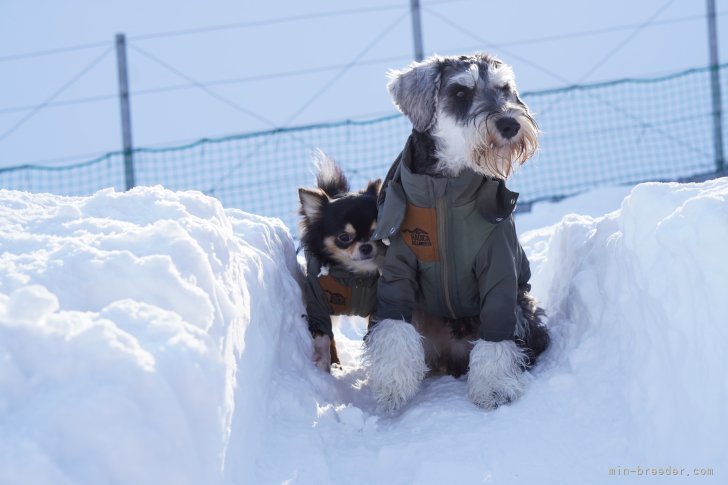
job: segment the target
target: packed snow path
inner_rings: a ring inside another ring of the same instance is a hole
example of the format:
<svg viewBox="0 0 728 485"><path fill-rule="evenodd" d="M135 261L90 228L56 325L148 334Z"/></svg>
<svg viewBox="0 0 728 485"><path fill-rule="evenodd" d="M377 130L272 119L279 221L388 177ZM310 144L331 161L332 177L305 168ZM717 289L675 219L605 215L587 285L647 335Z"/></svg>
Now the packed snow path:
<svg viewBox="0 0 728 485"><path fill-rule="evenodd" d="M429 378L416 398L395 416L378 413L359 359L365 325L361 319L342 319L336 332L343 368L330 376L314 369L297 278L298 268L292 241L280 222L222 208L216 200L191 192L174 193L160 188L138 188L126 193L104 191L83 199L0 191L0 483L180 483L209 484L312 483L515 483L568 484L644 481L652 477L624 475L625 470L682 470L676 481L709 470L700 481L721 483L728 466L727 365L723 356L728 328L724 307L728 256L728 178L700 184L641 184L632 190L615 212L599 217L584 216L580 208L594 205L582 197L555 208L539 209L516 223L519 227L538 228L520 236L532 262L534 292L549 311L554 343L530 377L526 393L518 402L487 413L467 401L464 379ZM582 215L555 217L571 210Z"/></svg>

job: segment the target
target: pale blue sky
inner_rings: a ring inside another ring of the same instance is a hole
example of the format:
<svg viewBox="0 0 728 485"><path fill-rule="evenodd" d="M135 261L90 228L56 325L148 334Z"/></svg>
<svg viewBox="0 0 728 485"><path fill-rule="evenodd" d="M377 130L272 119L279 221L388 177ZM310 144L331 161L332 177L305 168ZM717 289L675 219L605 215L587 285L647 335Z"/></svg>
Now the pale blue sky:
<svg viewBox="0 0 728 485"><path fill-rule="evenodd" d="M195 87L132 96L133 133L135 146L159 145L281 126L381 115L395 112L384 87L386 70L405 66L413 56L409 0L327 0L254 2L221 0L200 1L160 0L93 1L89 0L40 1L0 0L0 167L54 159L52 163L68 163L120 148L118 100L113 97L94 102L44 108L6 137L2 136L30 112L19 109L40 104L111 47L115 32L125 32L129 38L130 83L133 92L181 85L190 82L150 59L155 57L197 83L205 83L218 99ZM514 66L520 91L533 91L573 83L659 75L708 64L704 0L621 0L599 1L557 0L543 1L421 0L425 53L457 54L483 50L492 52ZM53 102L117 94L115 58L113 50ZM721 60L728 56L728 0L717 0ZM54 55L14 58L25 53L98 42L107 44ZM245 23L256 24L173 36L151 37L147 34ZM329 67L333 68L313 73L260 78L272 74ZM258 77L244 82L213 82ZM355 60L359 63L344 71L342 67ZM357 9L356 13L323 15ZM652 25L638 28L651 18ZM289 21L267 22L286 17Z"/></svg>

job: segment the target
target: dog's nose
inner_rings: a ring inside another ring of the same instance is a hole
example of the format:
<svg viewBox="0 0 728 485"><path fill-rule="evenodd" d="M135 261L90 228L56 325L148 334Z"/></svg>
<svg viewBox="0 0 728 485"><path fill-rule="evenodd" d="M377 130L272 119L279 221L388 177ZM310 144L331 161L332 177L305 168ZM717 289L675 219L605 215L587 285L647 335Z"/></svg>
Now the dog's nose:
<svg viewBox="0 0 728 485"><path fill-rule="evenodd" d="M505 117L497 120L495 124L497 129L504 138L509 139L515 136L518 132L520 128L518 121L511 117Z"/></svg>
<svg viewBox="0 0 728 485"><path fill-rule="evenodd" d="M364 244L360 245L359 250L364 256L367 256L371 254L373 249L372 245L367 243L368 244Z"/></svg>

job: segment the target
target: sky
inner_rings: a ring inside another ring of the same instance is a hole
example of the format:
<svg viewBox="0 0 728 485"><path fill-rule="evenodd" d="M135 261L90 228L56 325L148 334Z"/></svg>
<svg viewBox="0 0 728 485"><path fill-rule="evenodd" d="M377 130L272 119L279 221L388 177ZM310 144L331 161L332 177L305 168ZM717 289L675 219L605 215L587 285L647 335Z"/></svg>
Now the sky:
<svg viewBox="0 0 728 485"><path fill-rule="evenodd" d="M114 38L119 31L127 35L133 141L135 146L172 146L201 138L347 119L364 119L396 113L385 88L387 70L405 66L414 58L409 0L327 0L250 2L226 0L192 1L181 0L69 1L0 0L0 167L27 164L65 165L122 148ZM421 0L424 55L492 52L514 67L520 92L631 77L650 77L708 65L706 2L698 0L613 0L607 2L514 0L507 2L476 0ZM728 50L728 0L717 0L720 60L725 61Z"/></svg>

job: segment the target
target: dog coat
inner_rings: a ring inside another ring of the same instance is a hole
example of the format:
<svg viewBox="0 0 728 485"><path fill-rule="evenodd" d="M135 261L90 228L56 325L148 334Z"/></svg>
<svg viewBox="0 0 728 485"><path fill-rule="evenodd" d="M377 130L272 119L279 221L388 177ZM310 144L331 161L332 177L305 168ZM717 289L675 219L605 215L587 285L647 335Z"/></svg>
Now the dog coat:
<svg viewBox="0 0 728 485"><path fill-rule="evenodd" d="M340 265L332 265L322 271L321 262L314 256L307 253L306 258L307 273L305 281L305 291L308 325L312 334L321 333L333 338L331 315L355 315L363 317L367 317L373 313L377 303L377 283L379 276L378 272L368 275L353 273Z"/></svg>
<svg viewBox="0 0 728 485"><path fill-rule="evenodd" d="M411 168L416 156L432 156L421 144L421 138L426 135L413 131L404 149L395 161L389 174L379 212L377 227L372 239L390 241L378 287L378 306L374 320L403 319L410 322L415 306L430 314L453 319L478 316L480 322L479 335L483 340L498 341L514 338L518 290L527 287L530 276L529 262L518 240L512 215L519 194L506 189L504 181L481 175L467 169L455 177L441 177L413 173Z"/></svg>

